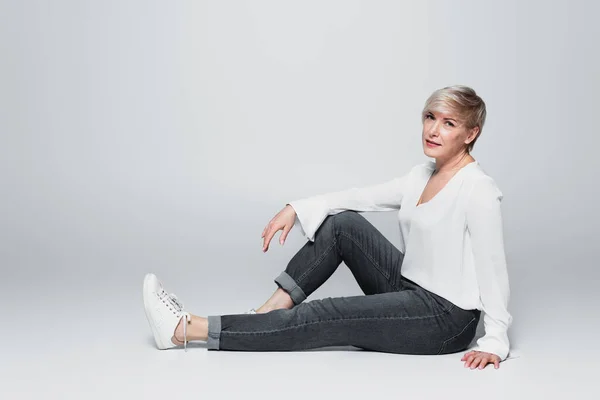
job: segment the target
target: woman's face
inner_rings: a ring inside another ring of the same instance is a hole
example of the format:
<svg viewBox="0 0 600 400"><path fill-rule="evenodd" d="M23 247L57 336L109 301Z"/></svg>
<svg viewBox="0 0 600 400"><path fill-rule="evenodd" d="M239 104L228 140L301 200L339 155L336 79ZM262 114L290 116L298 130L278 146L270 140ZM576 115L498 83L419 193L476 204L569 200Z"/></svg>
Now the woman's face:
<svg viewBox="0 0 600 400"><path fill-rule="evenodd" d="M454 112L447 110L441 111L431 111L426 113L423 123L423 128L422 139L424 152L427 156L438 159L449 159L465 150L470 138L474 138L478 128L474 128L474 130L468 130Z"/></svg>

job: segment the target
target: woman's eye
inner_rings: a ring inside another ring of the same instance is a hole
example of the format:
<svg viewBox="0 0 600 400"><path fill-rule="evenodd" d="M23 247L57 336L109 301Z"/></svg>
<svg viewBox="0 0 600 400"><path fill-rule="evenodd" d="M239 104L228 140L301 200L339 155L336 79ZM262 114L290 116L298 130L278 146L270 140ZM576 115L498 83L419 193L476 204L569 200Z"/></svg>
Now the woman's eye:
<svg viewBox="0 0 600 400"><path fill-rule="evenodd" d="M454 124L449 121L447 122L451 125L450 126L454 127Z"/></svg>

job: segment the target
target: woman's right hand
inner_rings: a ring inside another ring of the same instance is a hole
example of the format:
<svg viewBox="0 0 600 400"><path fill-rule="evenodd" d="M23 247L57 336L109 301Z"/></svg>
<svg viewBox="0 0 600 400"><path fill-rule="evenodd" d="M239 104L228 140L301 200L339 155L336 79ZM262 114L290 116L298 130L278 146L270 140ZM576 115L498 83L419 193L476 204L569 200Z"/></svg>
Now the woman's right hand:
<svg viewBox="0 0 600 400"><path fill-rule="evenodd" d="M262 232L263 244L263 252L268 251L269 245L271 240L277 231L282 230L283 231L280 237L280 242L283 246L289 232L293 228L295 221L296 213L292 206L288 204L277 214L273 218L267 225Z"/></svg>

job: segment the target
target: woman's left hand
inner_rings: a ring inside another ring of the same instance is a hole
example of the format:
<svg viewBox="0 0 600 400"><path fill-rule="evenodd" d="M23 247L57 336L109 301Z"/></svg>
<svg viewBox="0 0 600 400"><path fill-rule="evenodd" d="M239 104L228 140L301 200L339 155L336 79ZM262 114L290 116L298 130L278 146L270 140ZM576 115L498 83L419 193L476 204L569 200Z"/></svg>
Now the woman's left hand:
<svg viewBox="0 0 600 400"><path fill-rule="evenodd" d="M465 354L460 361L465 361L465 367L469 367L474 370L479 365L479 369L483 369L489 363L493 363L496 369L500 368L499 367L500 361L500 357L496 354L478 351L470 351Z"/></svg>

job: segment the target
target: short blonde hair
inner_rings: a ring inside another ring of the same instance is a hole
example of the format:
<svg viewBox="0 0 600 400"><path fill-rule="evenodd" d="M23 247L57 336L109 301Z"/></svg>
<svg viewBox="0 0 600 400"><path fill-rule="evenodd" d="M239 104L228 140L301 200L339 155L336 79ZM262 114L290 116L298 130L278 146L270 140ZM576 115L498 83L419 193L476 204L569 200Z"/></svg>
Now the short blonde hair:
<svg viewBox="0 0 600 400"><path fill-rule="evenodd" d="M427 114L434 111L444 111L448 110L454 112L458 115L459 123L465 125L468 130L478 126L479 132L474 140L467 145L467 153L472 150L476 142L481 135L486 118L486 106L483 100L476 93L472 88L461 85L455 85L439 89L432 93L427 100L423 109L421 118L423 123Z"/></svg>

